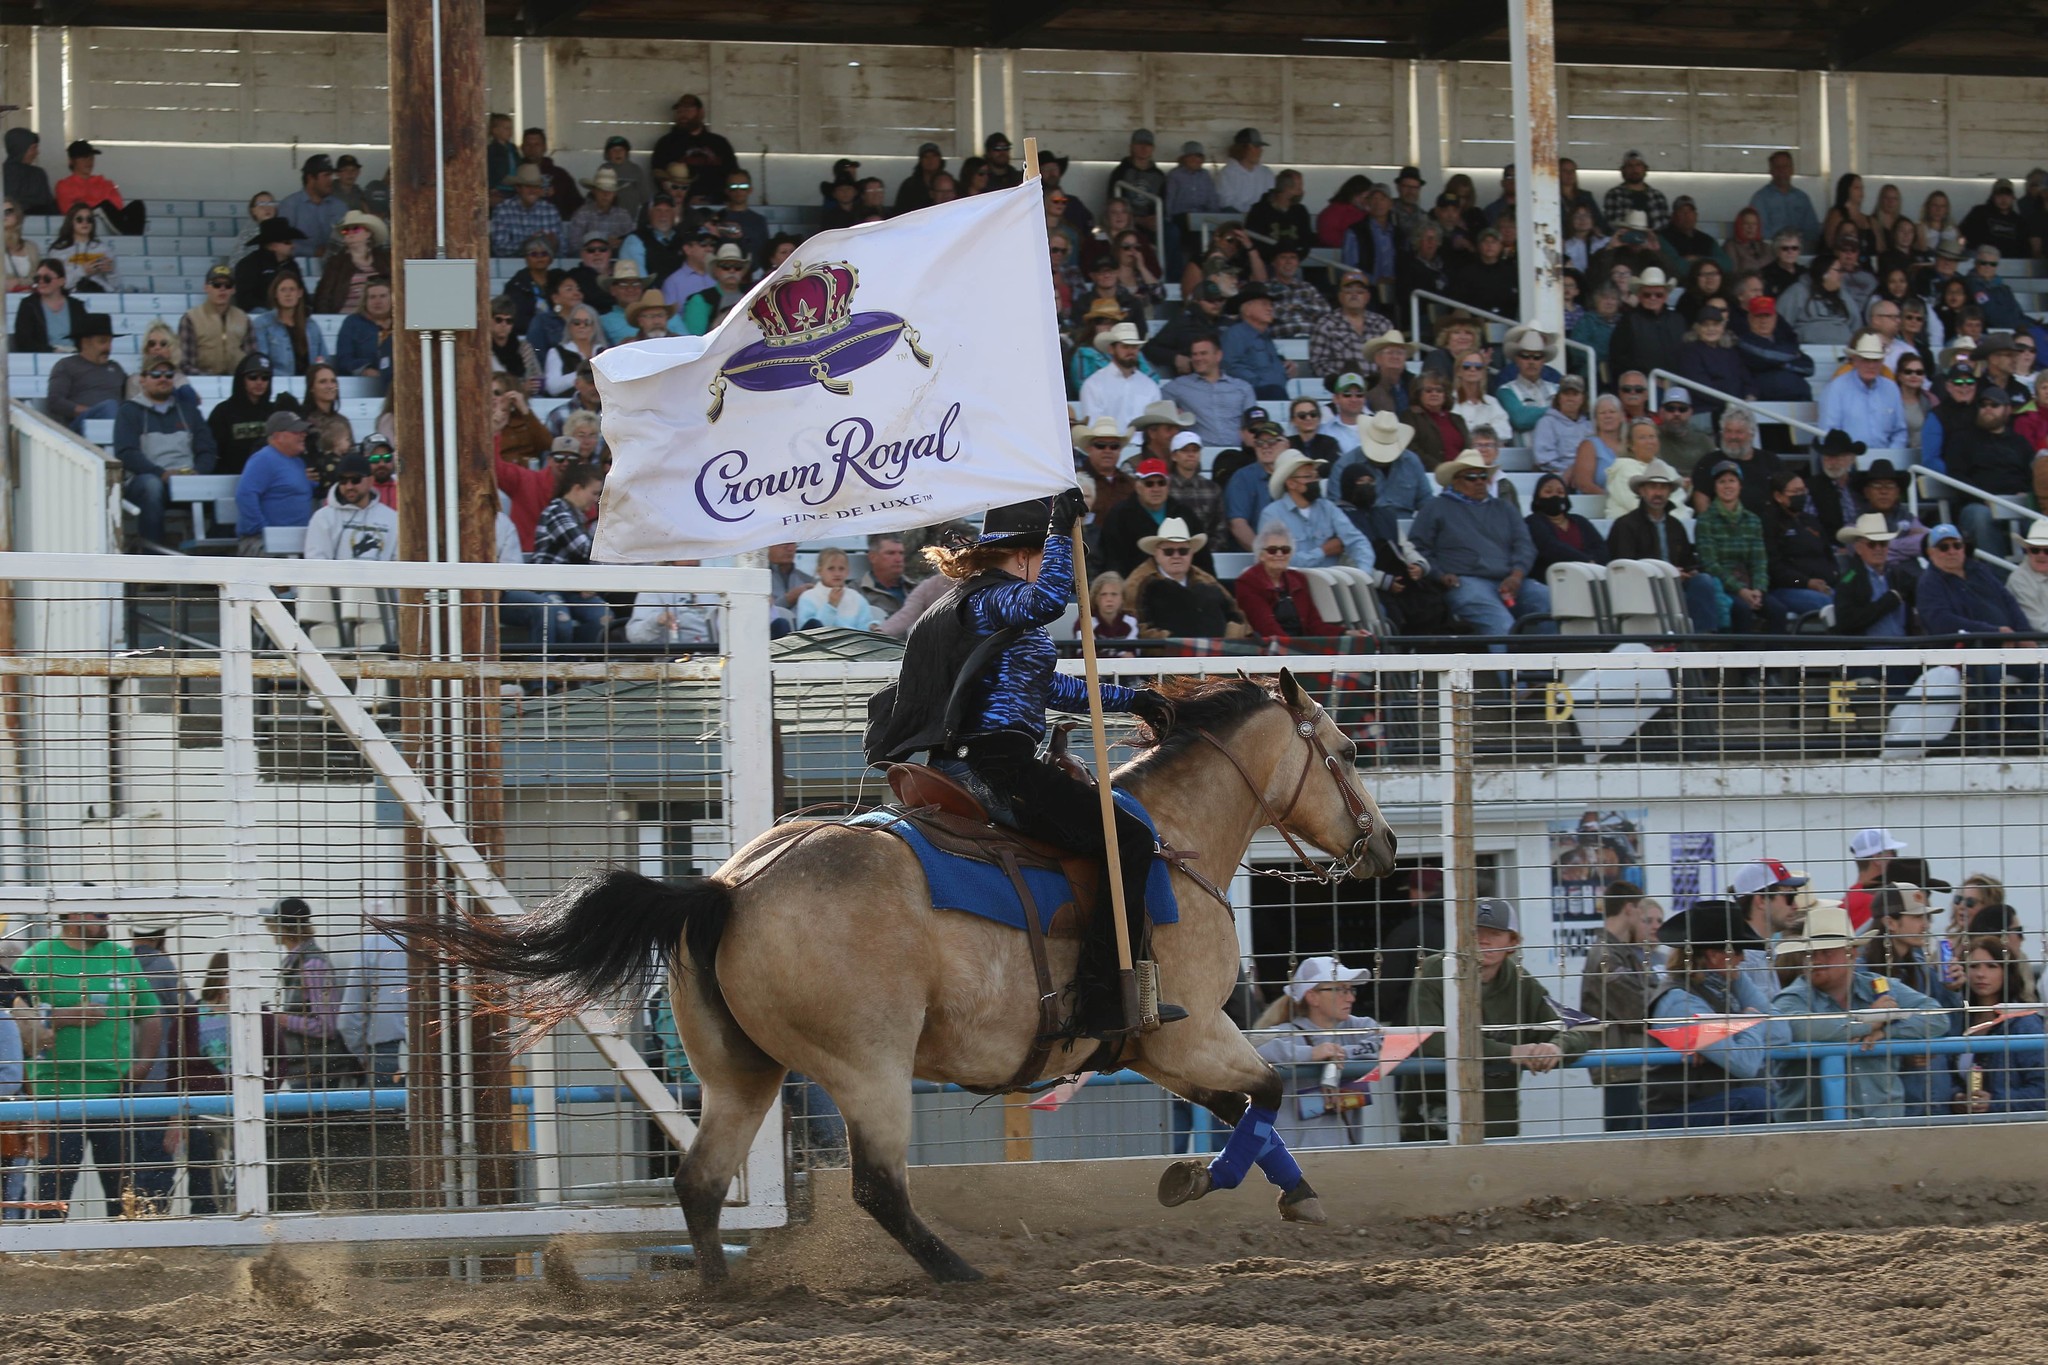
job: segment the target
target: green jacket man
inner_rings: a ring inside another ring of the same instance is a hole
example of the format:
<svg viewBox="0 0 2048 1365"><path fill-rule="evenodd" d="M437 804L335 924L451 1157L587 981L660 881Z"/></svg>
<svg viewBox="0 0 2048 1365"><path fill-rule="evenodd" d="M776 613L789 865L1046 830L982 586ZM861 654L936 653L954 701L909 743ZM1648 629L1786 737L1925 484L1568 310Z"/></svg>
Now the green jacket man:
<svg viewBox="0 0 2048 1365"><path fill-rule="evenodd" d="M1536 979L1523 971L1514 956L1522 941L1516 907L1504 898L1482 898L1478 903L1477 947L1481 960L1483 1036L1485 1137L1508 1138L1519 1133L1519 1084L1521 1071L1546 1072L1587 1051L1596 1039L1592 1032L1557 1030L1559 1009ZM1444 1076L1399 1077L1401 1137L1405 1141L1443 1140L1449 1136ZM1410 1000L1410 1024L1420 1026L1444 1026L1444 953L1422 959ZM1444 1057L1444 1033L1433 1033L1418 1050L1418 1056Z"/></svg>

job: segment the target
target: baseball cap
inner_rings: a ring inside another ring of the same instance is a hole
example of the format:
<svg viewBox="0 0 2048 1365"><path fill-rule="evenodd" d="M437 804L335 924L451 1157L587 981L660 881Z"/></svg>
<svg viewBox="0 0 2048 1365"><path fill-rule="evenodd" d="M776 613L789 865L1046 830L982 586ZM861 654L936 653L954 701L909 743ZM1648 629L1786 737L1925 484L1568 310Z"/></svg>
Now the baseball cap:
<svg viewBox="0 0 2048 1365"><path fill-rule="evenodd" d="M1233 141L1247 145L1264 147L1269 145L1263 137L1259 130L1253 127L1246 127L1239 130L1234 136Z"/></svg>
<svg viewBox="0 0 2048 1365"><path fill-rule="evenodd" d="M1963 535L1955 524L1945 522L1936 525L1928 531L1924 544L1930 549L1947 541L1963 541Z"/></svg>
<svg viewBox="0 0 2048 1365"><path fill-rule="evenodd" d="M1957 363L1949 368L1942 376L1948 382L1960 384L1976 384L1977 376L1973 367L1967 363Z"/></svg>
<svg viewBox="0 0 2048 1365"><path fill-rule="evenodd" d="M1477 901L1476 927L1507 932L1520 936L1519 919L1518 913L1513 903L1503 898L1483 897Z"/></svg>
<svg viewBox="0 0 2048 1365"><path fill-rule="evenodd" d="M1168 477L1168 470L1164 461L1156 458L1149 458L1139 462L1133 471L1137 479L1155 478L1164 479Z"/></svg>
<svg viewBox="0 0 2048 1365"><path fill-rule="evenodd" d="M1662 398L1660 407L1677 404L1689 407L1693 404L1689 391L1682 387L1674 386L1667 389Z"/></svg>
<svg viewBox="0 0 2048 1365"><path fill-rule="evenodd" d="M1180 430L1175 433L1169 445L1170 450L1179 450L1191 445L1201 446L1202 442L1199 433L1192 430Z"/></svg>
<svg viewBox="0 0 2048 1365"><path fill-rule="evenodd" d="M1672 202L1671 206L1674 211L1681 207L1690 207L1697 208L1697 203L1691 195L1679 195Z"/></svg>
<svg viewBox="0 0 2048 1365"><path fill-rule="evenodd" d="M1284 430L1278 423L1269 420L1259 422L1249 428L1254 438L1265 437L1280 437L1286 434Z"/></svg>
<svg viewBox="0 0 2048 1365"><path fill-rule="evenodd" d="M1259 424L1272 422L1271 414L1264 406L1254 406L1245 409L1241 416L1241 427L1248 429L1256 428Z"/></svg>
<svg viewBox="0 0 2048 1365"><path fill-rule="evenodd" d="M344 154L335 161L336 170L353 167L360 169L362 164L358 158L351 154Z"/></svg>
<svg viewBox="0 0 2048 1365"><path fill-rule="evenodd" d="M618 135L612 135L605 140L604 147L606 151L615 146L625 147L630 150L631 146L629 139Z"/></svg>
<svg viewBox="0 0 2048 1365"><path fill-rule="evenodd" d="M77 139L67 145L66 153L67 159L101 155L101 151L85 139Z"/></svg>
<svg viewBox="0 0 2048 1365"><path fill-rule="evenodd" d="M302 175L307 176L332 172L335 168L330 158L324 154L314 154L306 159L302 165Z"/></svg>
<svg viewBox="0 0 2048 1365"><path fill-rule="evenodd" d="M921 144L918 149L918 155L922 156L927 153L940 154L942 149L934 142L927 141Z"/></svg>
<svg viewBox="0 0 2048 1365"><path fill-rule="evenodd" d="M1850 852L1853 859L1866 860L1884 853L1903 853L1909 845L1882 828L1871 828L1856 832L1850 843Z"/></svg>
<svg viewBox="0 0 2048 1365"><path fill-rule="evenodd" d="M1791 871L1780 861L1775 859L1758 859L1737 869L1731 884L1731 893L1737 896L1754 895L1767 891L1783 889L1787 890L1807 886L1809 878Z"/></svg>
<svg viewBox="0 0 2048 1365"><path fill-rule="evenodd" d="M1206 157L1206 150L1203 142L1190 140L1183 143L1178 156L1184 158L1191 155Z"/></svg>
<svg viewBox="0 0 2048 1365"><path fill-rule="evenodd" d="M266 436L287 433L304 433L310 429L306 420L297 413L281 410L271 414L266 420L264 429Z"/></svg>
<svg viewBox="0 0 2048 1365"><path fill-rule="evenodd" d="M367 456L352 452L339 458L333 468L333 473L337 479L348 477L369 478L372 472Z"/></svg>
<svg viewBox="0 0 2048 1365"><path fill-rule="evenodd" d="M1369 387L1363 377L1357 373L1346 373L1339 376L1331 383L1330 388L1333 393L1340 393L1348 389L1355 389L1363 391Z"/></svg>
<svg viewBox="0 0 2048 1365"><path fill-rule="evenodd" d="M1745 306L1748 313L1754 315L1776 314L1777 309L1775 299L1768 295L1761 294L1751 298Z"/></svg>
<svg viewBox="0 0 2048 1365"><path fill-rule="evenodd" d="M1302 1000L1314 987L1324 984L1344 984L1370 978L1370 972L1364 968L1347 968L1334 956L1315 956L1302 960L1285 991L1296 1001Z"/></svg>
<svg viewBox="0 0 2048 1365"><path fill-rule="evenodd" d="M2011 395L2004 389L1996 385L1981 386L1975 397L1975 406L2001 405L2010 406L2013 402Z"/></svg>
<svg viewBox="0 0 2048 1365"><path fill-rule="evenodd" d="M1152 130L1148 128L1140 128L1133 131L1129 140L1130 145L1156 145L1156 139Z"/></svg>
<svg viewBox="0 0 2048 1365"><path fill-rule="evenodd" d="M216 282L232 284L234 280L233 271L228 267L221 265L216 265L208 269L205 277L206 283L210 285Z"/></svg>

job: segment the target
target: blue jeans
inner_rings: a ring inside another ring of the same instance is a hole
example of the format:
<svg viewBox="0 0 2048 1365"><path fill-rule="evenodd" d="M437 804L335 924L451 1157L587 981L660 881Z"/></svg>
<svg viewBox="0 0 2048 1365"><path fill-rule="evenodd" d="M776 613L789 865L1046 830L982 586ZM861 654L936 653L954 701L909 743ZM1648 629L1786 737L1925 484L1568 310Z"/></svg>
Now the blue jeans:
<svg viewBox="0 0 2048 1365"><path fill-rule="evenodd" d="M135 1143L133 1130L122 1123L102 1120L60 1120L55 1126L53 1160L39 1165L36 1198L41 1201L66 1200L84 1162L86 1148L90 1146L101 1185L115 1216L119 1217L124 1189L135 1185L132 1163ZM32 1216L40 1219L61 1218L63 1213L37 1210Z"/></svg>
<svg viewBox="0 0 2048 1365"><path fill-rule="evenodd" d="M1652 1113L1645 1118L1645 1127L1652 1130L1661 1129L1759 1124L1771 1121L1767 1089L1761 1084L1738 1086L1723 1093L1704 1096L1674 1113Z"/></svg>
<svg viewBox="0 0 2048 1365"><path fill-rule="evenodd" d="M2011 554L2009 526L1998 521L1989 505L1977 502L1971 502L1957 510L1955 522L1966 538L1978 548L2003 558Z"/></svg>
<svg viewBox="0 0 2048 1365"><path fill-rule="evenodd" d="M1510 633L1516 620L1525 616L1547 614L1552 606L1547 584L1532 579L1525 580L1518 590L1514 607L1510 609L1499 597L1499 581L1463 575L1457 586L1447 590L1447 600L1454 616L1470 624L1476 633L1487 635L1505 635ZM1556 634L1555 622L1544 622L1535 633ZM1505 652L1505 646L1497 644L1490 647L1495 652Z"/></svg>
<svg viewBox="0 0 2048 1365"><path fill-rule="evenodd" d="M121 404L114 400L107 400L92 406L69 422L69 426L74 433L84 437L86 423L98 420L113 420L117 415Z"/></svg>
<svg viewBox="0 0 2048 1365"><path fill-rule="evenodd" d="M555 608L548 644L592 644L603 641L609 619L609 605L601 598L591 593L551 593L546 595Z"/></svg>
<svg viewBox="0 0 2048 1365"><path fill-rule="evenodd" d="M553 643L551 629L555 611L551 609L549 595L525 590L501 590L500 595L500 626L522 628L531 642L545 646Z"/></svg>
<svg viewBox="0 0 2048 1365"><path fill-rule="evenodd" d="M1715 580L1705 573L1696 573L1681 579L1681 588L1694 632L1701 634L1719 633L1721 626L1720 595Z"/></svg>
<svg viewBox="0 0 2048 1365"><path fill-rule="evenodd" d="M138 533L144 539L161 545L165 532L165 515L167 500L167 481L161 473L129 474L123 485L123 497L136 506Z"/></svg>
<svg viewBox="0 0 2048 1365"><path fill-rule="evenodd" d="M1806 588L1781 588L1767 592L1765 600L1770 614L1770 628L1775 631L1789 625L1788 618L1819 610L1831 604L1833 599L1829 595Z"/></svg>
<svg viewBox="0 0 2048 1365"><path fill-rule="evenodd" d="M1643 1107L1645 1088L1641 1079L1606 1083L1601 1087L1603 1103L1603 1129L1608 1132L1641 1131L1644 1127Z"/></svg>

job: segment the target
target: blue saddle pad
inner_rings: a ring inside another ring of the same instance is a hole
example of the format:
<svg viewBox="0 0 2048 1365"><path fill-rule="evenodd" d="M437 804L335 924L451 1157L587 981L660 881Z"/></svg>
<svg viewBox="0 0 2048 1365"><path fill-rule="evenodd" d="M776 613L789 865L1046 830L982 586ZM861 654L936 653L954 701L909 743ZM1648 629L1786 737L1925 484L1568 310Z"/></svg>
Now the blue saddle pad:
<svg viewBox="0 0 2048 1365"><path fill-rule="evenodd" d="M848 820L849 827L883 829L903 840L917 856L929 886L934 908L967 912L1021 931L1025 928L1024 911L1008 875L999 867L940 851L892 810L877 810ZM1146 882L1146 909L1153 925L1177 923L1178 909L1166 862L1155 857ZM1025 867L1021 873L1046 916L1074 897L1065 877L1056 871ZM1129 794L1119 789L1113 793L1118 806L1141 821L1156 836L1156 828L1145 809Z"/></svg>

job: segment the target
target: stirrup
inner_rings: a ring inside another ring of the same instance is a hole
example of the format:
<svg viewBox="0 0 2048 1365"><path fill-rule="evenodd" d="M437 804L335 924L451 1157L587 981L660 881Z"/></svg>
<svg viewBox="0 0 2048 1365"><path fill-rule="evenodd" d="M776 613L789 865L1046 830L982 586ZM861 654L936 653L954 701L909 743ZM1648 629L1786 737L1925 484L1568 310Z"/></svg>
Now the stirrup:
<svg viewBox="0 0 2048 1365"><path fill-rule="evenodd" d="M1141 959L1133 964L1137 986L1138 1008L1136 1021L1126 1021L1132 1032L1149 1033L1168 1023L1181 1021L1189 1017L1189 1013L1184 1007L1160 1001L1158 966L1157 961Z"/></svg>

